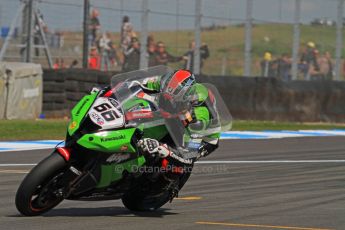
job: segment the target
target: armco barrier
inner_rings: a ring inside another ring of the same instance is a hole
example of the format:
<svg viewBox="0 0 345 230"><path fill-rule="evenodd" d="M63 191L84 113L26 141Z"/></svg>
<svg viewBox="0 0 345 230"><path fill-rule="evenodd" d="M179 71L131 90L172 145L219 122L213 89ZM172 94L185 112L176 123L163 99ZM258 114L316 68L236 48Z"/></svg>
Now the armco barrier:
<svg viewBox="0 0 345 230"><path fill-rule="evenodd" d="M69 116L70 111L79 100L95 86L104 86L110 83L111 76L115 73L107 73L98 71L78 69L72 69L54 70L48 69L44 70L43 81L44 81L43 88L44 92L43 99L43 112L46 117L54 117L52 118Z"/></svg>
<svg viewBox="0 0 345 230"><path fill-rule="evenodd" d="M244 77L204 77L199 77L199 81L206 82L216 85L221 94L234 117L238 119L269 120L311 122L325 121L330 122L345 122L345 82L319 81L313 81L309 82L303 81L298 81L284 82L273 78L251 77L250 78Z"/></svg>
<svg viewBox="0 0 345 230"><path fill-rule="evenodd" d="M284 82L274 78L252 77L205 76L197 76L198 81L210 83L216 86L223 97L230 111L235 119L271 120L286 121L315 122L323 121L330 122L345 122L345 82L317 81L298 81ZM43 106L44 112L48 117L69 116L69 111L82 96L91 90L93 86L104 86L109 84L111 78L115 73L75 69L69 70L61 70L57 71L49 70L44 70L44 91ZM59 90L52 87L55 83ZM61 98L53 100L57 97Z"/></svg>

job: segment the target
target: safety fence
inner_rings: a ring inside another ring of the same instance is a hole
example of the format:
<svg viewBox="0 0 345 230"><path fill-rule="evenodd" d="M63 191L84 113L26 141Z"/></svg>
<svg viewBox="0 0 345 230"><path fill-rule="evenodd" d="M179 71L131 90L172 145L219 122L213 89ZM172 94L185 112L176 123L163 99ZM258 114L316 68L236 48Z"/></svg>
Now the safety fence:
<svg viewBox="0 0 345 230"><path fill-rule="evenodd" d="M295 79L306 80L323 78L343 80L345 72L344 56L345 52L343 44L344 0L218 0L121 0L117 1L107 0L1 0L0 5L0 22L2 38L0 44L4 44L15 16L21 5L32 2L45 35L50 50L51 62L57 68L82 67L83 56L89 68L117 71L142 67L148 65L167 64L175 68L191 68L196 72L212 75L271 76L286 80ZM29 20L18 20L14 24L13 37L3 58L7 60L25 60L29 37L26 30ZM44 48L37 23L32 19L32 48L31 60L48 66L44 52ZM20 14L27 13L25 6Z"/></svg>

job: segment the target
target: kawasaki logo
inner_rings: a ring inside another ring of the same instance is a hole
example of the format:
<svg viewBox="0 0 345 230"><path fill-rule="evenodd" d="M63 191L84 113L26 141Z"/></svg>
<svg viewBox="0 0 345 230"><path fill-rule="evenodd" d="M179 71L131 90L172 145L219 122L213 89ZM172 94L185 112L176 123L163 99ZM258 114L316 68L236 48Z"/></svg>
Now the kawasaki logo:
<svg viewBox="0 0 345 230"><path fill-rule="evenodd" d="M124 135L119 135L121 136L110 137L106 138L108 137L100 138L101 142L115 141L118 140L124 139L127 137Z"/></svg>

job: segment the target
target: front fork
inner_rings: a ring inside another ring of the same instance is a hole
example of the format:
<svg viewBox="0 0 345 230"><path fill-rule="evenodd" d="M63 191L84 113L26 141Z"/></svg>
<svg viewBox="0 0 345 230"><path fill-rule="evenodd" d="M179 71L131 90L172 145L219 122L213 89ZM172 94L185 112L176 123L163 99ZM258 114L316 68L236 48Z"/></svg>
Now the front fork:
<svg viewBox="0 0 345 230"><path fill-rule="evenodd" d="M67 198L77 190L80 186L80 184L90 173L89 171L83 172L78 169L71 164L71 156L72 150L71 148L61 147L57 147L53 153L58 154L66 161L69 165L68 169L66 170L64 174L62 183L64 186L64 188L59 190L57 195L60 196L64 196L62 197Z"/></svg>

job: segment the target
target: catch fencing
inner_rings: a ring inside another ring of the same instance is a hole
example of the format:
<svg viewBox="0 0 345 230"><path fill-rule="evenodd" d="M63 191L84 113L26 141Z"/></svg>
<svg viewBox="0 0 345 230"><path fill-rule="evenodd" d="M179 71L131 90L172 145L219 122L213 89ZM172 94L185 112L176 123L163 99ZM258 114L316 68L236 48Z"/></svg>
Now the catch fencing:
<svg viewBox="0 0 345 230"><path fill-rule="evenodd" d="M133 29L131 35L140 41L140 61L134 68L145 67L150 64L150 56L147 52L150 44L154 42L157 53L159 48L157 43L161 41L167 52L173 56L168 59L168 65L175 68L193 68L193 72L208 75L274 76L285 80L309 80L323 78L337 80L344 80L344 57L345 51L343 42L344 36L343 26L344 20L344 0L189 0L51 0L2 0L0 4L0 22L2 37L0 44L5 47L7 34L11 35L6 50L0 53L0 58L11 61L21 60L38 62L45 66L54 65L58 68L90 67L90 60L94 56L93 49L98 51L97 69L122 71L126 57L121 39L121 29L124 16L128 16ZM46 56L45 47L35 24L35 18L31 20L16 20L16 11L24 18L29 11L26 6L32 1L33 10L43 21L42 25L49 51ZM114 49L104 57L104 48L100 47L98 42L107 31ZM96 23L93 18L98 18L99 25L93 34L92 27ZM200 49L190 52L194 42ZM205 55L205 49L209 50L209 55ZM31 35L26 28L32 28ZM21 11L21 5L25 5ZM11 34L11 23L13 28ZM93 40L98 44L93 44Z"/></svg>

